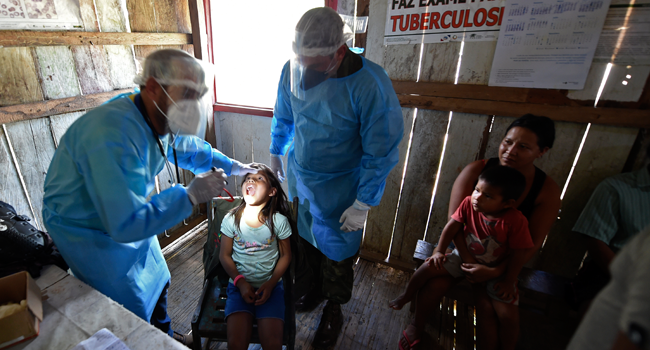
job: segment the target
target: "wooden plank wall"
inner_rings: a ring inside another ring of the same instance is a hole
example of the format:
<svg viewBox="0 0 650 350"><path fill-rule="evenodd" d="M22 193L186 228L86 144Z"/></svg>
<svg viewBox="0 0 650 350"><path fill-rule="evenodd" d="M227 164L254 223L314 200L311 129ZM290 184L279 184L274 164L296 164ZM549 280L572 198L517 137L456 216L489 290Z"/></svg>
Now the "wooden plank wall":
<svg viewBox="0 0 650 350"><path fill-rule="evenodd" d="M217 149L229 157L237 160L243 163L249 163L254 162L266 164L270 164L270 153L269 149L271 141L270 131L272 118L266 117L226 112L215 112L215 124L217 124ZM239 175L229 178L227 188L230 193L234 196L242 196L240 185L243 180ZM282 184L283 191L289 196L287 181ZM283 158L286 172L287 160L287 154Z"/></svg>
<svg viewBox="0 0 650 350"><path fill-rule="evenodd" d="M411 259L417 238L435 242L448 219L448 202L453 182L465 165L476 159L494 157L507 127L515 118L461 113L453 113L450 119L449 111L442 111L405 109L404 116L415 115L413 124L407 121L406 128L412 130L411 137L405 137L400 146L401 153L409 156L392 171L381 204L370 211L362 251L388 258L388 262L412 263ZM639 138L639 129L596 125L591 125L582 152L564 197L560 219L550 233L538 259L531 262L532 266L561 275L570 276L577 270L585 251L579 238L571 233L571 228L596 185L606 177L621 172L635 142L640 145L648 143L647 136ZM388 3L384 0L370 0L366 57L383 66L393 80L454 83L458 69L458 84L487 85L496 42L464 43L460 67L458 63L461 43L419 44L383 46L383 34ZM587 126L579 123L556 122L557 137L555 147L535 163L564 188ZM614 67L600 99L614 101L638 101L648 76L648 67ZM604 65L594 64L589 74L587 85L584 90L568 92L568 97L579 100L593 101L602 78ZM624 89L621 80L630 73L637 86ZM643 164L643 155L638 154L629 163L635 170ZM445 135L447 139L444 155L440 164ZM432 188L438 180L435 194ZM396 217L394 227L389 223Z"/></svg>
<svg viewBox="0 0 650 350"><path fill-rule="evenodd" d="M182 49L194 55L193 45L140 46L124 45L75 45L71 46L0 47L0 107L100 93L134 88L133 80L142 60L155 49L171 47ZM67 128L86 111L74 112L4 124L0 136L0 199L13 205L19 213L29 216L39 228L43 229L41 214L44 179L54 152ZM80 0L80 11L85 32L116 32L191 33L189 6L186 0L153 1L149 0ZM167 171L163 169L159 181L161 190L169 187ZM183 172L180 180L187 184L192 178L191 172ZM198 215L200 208L196 206L194 215Z"/></svg>

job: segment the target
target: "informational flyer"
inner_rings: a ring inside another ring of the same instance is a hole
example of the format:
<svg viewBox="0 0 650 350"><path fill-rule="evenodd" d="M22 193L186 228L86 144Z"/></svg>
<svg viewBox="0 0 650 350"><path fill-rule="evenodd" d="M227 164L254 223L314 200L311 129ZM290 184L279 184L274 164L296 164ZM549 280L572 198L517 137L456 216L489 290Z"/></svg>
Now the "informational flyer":
<svg viewBox="0 0 650 350"><path fill-rule="evenodd" d="M0 30L19 29L44 30L79 30L83 29L80 13L80 8L78 0L0 0Z"/></svg>
<svg viewBox="0 0 650 350"><path fill-rule="evenodd" d="M583 89L611 0L513 0L506 4L503 22L500 32L489 81L489 86L497 86L560 89Z"/></svg>
<svg viewBox="0 0 650 350"><path fill-rule="evenodd" d="M505 0L402 0L388 0L388 9L385 30L384 44L388 45L416 43L438 43L454 41L496 41L504 12Z"/></svg>
<svg viewBox="0 0 650 350"><path fill-rule="evenodd" d="M629 4L618 4L612 3L608 12L596 51L594 58L594 62L606 63L612 63L622 65L650 65L650 0L642 0Z"/></svg>

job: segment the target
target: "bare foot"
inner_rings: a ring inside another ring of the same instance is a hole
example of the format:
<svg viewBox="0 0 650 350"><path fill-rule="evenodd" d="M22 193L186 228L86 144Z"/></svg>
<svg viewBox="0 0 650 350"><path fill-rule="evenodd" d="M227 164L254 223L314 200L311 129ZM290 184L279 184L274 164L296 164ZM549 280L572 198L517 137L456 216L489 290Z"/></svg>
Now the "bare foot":
<svg viewBox="0 0 650 350"><path fill-rule="evenodd" d="M402 336L400 337L399 346L399 350L407 350L414 349L420 341L420 332L413 324L409 324L406 329L402 332Z"/></svg>
<svg viewBox="0 0 650 350"><path fill-rule="evenodd" d="M405 304L409 302L406 297L402 294L395 299L391 301L389 301L389 307L395 310L401 310Z"/></svg>

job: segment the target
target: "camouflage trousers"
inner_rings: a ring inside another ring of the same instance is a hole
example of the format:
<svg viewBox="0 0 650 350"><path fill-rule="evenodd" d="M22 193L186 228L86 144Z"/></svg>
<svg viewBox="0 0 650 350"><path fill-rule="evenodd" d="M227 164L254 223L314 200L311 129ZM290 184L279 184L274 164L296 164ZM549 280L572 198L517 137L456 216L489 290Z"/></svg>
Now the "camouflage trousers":
<svg viewBox="0 0 650 350"><path fill-rule="evenodd" d="M312 270L314 286L315 290L320 292L324 298L338 304L345 304L351 299L352 293L354 276L353 265L357 258L358 253L351 257L339 262L330 259L304 239L301 238L305 251L306 258Z"/></svg>

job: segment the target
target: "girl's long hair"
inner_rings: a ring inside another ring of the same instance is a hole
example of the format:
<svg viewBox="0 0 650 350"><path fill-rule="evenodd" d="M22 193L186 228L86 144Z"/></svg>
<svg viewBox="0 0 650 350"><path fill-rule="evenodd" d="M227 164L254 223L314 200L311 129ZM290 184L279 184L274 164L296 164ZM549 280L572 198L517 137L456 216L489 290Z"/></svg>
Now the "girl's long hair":
<svg viewBox="0 0 650 350"><path fill-rule="evenodd" d="M290 218L290 210L287 201L287 197L281 186L281 183L273 172L267 165L259 163L252 163L251 167L258 169L258 174L263 174L268 180L270 188L276 188L276 194L270 197L270 199L260 212L258 217L259 221L266 224L270 229L272 237L275 235L273 216L275 213L279 213L283 215L288 219ZM231 210L231 212L234 216L236 229L240 231L240 223L243 212L246 205L246 203L243 199L238 206ZM240 185L240 188L246 181L246 175Z"/></svg>

